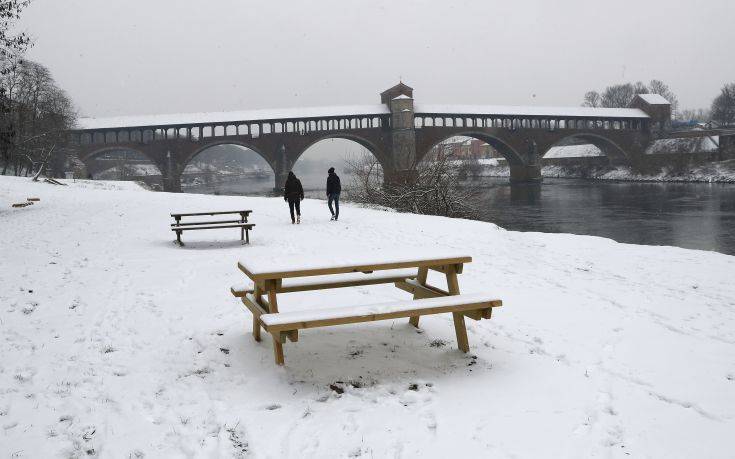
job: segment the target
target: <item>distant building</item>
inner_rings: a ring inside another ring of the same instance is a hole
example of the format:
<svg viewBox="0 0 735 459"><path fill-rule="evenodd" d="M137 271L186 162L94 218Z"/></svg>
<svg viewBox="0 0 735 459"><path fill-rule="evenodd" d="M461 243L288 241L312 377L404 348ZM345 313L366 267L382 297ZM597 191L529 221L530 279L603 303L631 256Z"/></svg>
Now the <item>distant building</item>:
<svg viewBox="0 0 735 459"><path fill-rule="evenodd" d="M440 152L455 159L476 159L503 158L498 152L488 144L478 139L470 138L452 138L434 147L431 152L432 156L437 156Z"/></svg>

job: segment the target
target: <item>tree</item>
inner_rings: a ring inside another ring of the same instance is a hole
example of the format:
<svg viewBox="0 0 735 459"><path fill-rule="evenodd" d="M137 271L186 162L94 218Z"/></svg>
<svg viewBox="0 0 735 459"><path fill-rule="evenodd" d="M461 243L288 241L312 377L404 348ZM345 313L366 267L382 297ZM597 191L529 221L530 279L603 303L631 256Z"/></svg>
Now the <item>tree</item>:
<svg viewBox="0 0 735 459"><path fill-rule="evenodd" d="M31 43L30 39L25 33L13 34L12 30L23 9L29 4L29 0L0 0L0 76L4 76L10 73L17 67L21 57ZM10 153L14 135L14 128L12 124L11 109L11 104L6 86L2 85L0 89L0 158L4 163L3 174L10 160Z"/></svg>
<svg viewBox="0 0 735 459"><path fill-rule="evenodd" d="M629 106L636 94L646 93L648 92L648 88L640 82L633 84L629 83L613 85L606 88L602 95L601 102L601 107L620 108L624 108Z"/></svg>
<svg viewBox="0 0 735 459"><path fill-rule="evenodd" d="M441 145L434 157L425 159L416 166L414 179L404 183L384 183L384 174L376 158L369 153L348 162L348 171L353 180L349 189L349 197L358 202L392 208L402 212L466 218L476 217L477 213L471 203L477 191L459 185L462 168L457 165L453 154L447 154Z"/></svg>
<svg viewBox="0 0 735 459"><path fill-rule="evenodd" d="M711 119L710 115L709 110L705 109L682 109L678 114L678 118L683 121L690 122L705 122L710 119Z"/></svg>
<svg viewBox="0 0 735 459"><path fill-rule="evenodd" d="M64 91L57 86L48 69L42 65L31 61L21 60L7 74L0 76L0 86L5 90L8 109L5 115L11 134L5 150L3 174L12 163L15 175L27 175L34 172L36 178L43 173L50 160L64 148L68 140L68 130L72 128L76 120L76 115L72 102Z"/></svg>
<svg viewBox="0 0 735 459"><path fill-rule="evenodd" d="M648 89L650 93L658 94L670 102L672 114L676 114L678 109L678 99L676 96L665 83L659 80L654 79L649 82Z"/></svg>
<svg viewBox="0 0 735 459"><path fill-rule="evenodd" d="M26 33L13 34L12 30L22 11L30 2L30 0L0 0L0 60L3 64L0 70L4 73L8 68L5 64L17 62L17 58L22 55L31 43L30 37Z"/></svg>
<svg viewBox="0 0 735 459"><path fill-rule="evenodd" d="M735 82L724 85L721 92L713 101L711 109L711 116L713 120L723 125L728 125L735 124Z"/></svg>
<svg viewBox="0 0 735 459"><path fill-rule="evenodd" d="M637 94L652 93L659 94L668 100L672 105L672 113L678 106L678 101L675 95L666 84L659 80L653 79L647 86L641 82L616 84L609 86L601 93L594 91L589 91L585 93L582 105L589 107L597 107L620 108L629 107L633 99Z"/></svg>
<svg viewBox="0 0 735 459"><path fill-rule="evenodd" d="M588 91L584 97L584 101L582 105L586 107L601 107L601 98L600 94L596 91Z"/></svg>

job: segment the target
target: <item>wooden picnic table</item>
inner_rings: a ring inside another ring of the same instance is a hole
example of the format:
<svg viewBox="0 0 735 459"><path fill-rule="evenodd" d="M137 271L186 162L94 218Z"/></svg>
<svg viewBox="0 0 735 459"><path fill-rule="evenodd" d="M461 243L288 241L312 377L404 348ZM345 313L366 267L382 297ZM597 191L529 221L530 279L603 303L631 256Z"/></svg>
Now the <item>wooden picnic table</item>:
<svg viewBox="0 0 735 459"><path fill-rule="evenodd" d="M240 228L241 232L241 238L245 243L249 243L249 232L255 225L248 222L248 217L252 210L236 210L234 211L217 211L205 212L183 213L171 213L171 217L175 218L175 222L171 224L171 230L175 232L177 237L177 241L180 246L184 245L181 239L182 231L230 228ZM182 217L227 215L228 214L236 214L241 215L239 219L230 220L204 221L181 223Z"/></svg>
<svg viewBox="0 0 735 459"><path fill-rule="evenodd" d="M295 266L272 260L241 260L237 267L248 277L252 284L232 286L231 291L253 315L253 336L256 341L261 341L261 327L273 336L275 360L278 365L284 365L283 344L288 340L298 342L298 330L302 329L344 324L401 318L409 318L409 323L418 328L420 315L452 312L459 349L468 353L469 348L464 317L469 317L475 320L490 319L493 307L502 306L501 300L485 294L461 295L457 276L462 273L464 265L472 261L469 255L443 255L419 257L328 263L315 262L310 264ZM286 293L379 284L392 283L400 289L413 294L413 299L367 305L314 309L290 312L279 312L277 297L278 293ZM429 270L443 273L447 281L447 290L430 285L427 280Z"/></svg>

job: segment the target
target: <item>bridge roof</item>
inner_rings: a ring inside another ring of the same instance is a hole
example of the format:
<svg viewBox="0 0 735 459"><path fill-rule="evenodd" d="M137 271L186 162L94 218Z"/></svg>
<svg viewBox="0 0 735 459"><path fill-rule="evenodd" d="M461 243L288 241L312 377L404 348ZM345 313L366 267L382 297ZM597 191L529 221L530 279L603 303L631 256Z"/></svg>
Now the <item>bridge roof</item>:
<svg viewBox="0 0 735 459"><path fill-rule="evenodd" d="M88 130L120 128L188 125L222 123L233 123L293 119L299 119L337 117L357 115L384 115L390 113L388 107L382 104L373 105L308 107L296 108L268 109L243 111L198 113L146 115L109 117L99 118L87 117L79 118L77 124L77 130Z"/></svg>
<svg viewBox="0 0 735 459"><path fill-rule="evenodd" d="M604 108L582 107L554 107L532 106L504 106L454 105L416 104L415 113L422 114L453 115L481 115L538 116L561 117L606 118L640 118L645 119L650 117L644 111L636 108Z"/></svg>
<svg viewBox="0 0 735 459"><path fill-rule="evenodd" d="M77 130L91 130L175 126L222 123L233 124L262 121L310 119L351 116L373 116L390 114L388 107L382 104L373 105L309 107L223 112L129 116L97 118L86 117L78 119ZM551 107L517 106L443 105L418 104L415 108L415 113L420 114L481 116L532 116L610 118L649 118L645 112L639 109L625 108Z"/></svg>

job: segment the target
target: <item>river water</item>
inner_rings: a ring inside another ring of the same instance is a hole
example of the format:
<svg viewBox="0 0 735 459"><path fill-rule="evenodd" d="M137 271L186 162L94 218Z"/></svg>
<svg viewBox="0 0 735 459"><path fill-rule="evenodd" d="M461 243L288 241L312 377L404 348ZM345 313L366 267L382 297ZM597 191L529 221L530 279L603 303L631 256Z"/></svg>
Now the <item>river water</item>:
<svg viewBox="0 0 735 459"><path fill-rule="evenodd" d="M651 245L668 245L694 249L709 250L735 255L735 184L683 183L655 183L594 181L579 179L545 179L541 185L511 185L506 178L484 178L471 186L477 190L476 205L480 211L482 220L492 222L508 230L582 234L606 237L620 242ZM222 194L268 194L274 184L271 178L266 180L245 180L217 185L217 191ZM323 198L326 175L308 174L300 177L309 197ZM184 190L189 192L214 193L214 188L197 187ZM343 177L343 184L350 181Z"/></svg>

